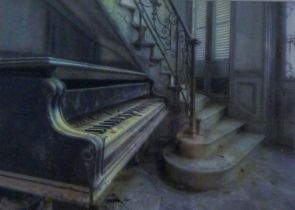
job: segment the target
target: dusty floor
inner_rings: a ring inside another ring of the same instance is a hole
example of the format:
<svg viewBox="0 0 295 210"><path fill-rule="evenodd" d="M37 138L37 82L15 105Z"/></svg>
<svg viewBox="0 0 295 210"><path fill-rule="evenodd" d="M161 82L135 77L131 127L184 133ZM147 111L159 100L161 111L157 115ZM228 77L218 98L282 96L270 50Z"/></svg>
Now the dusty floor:
<svg viewBox="0 0 295 210"><path fill-rule="evenodd" d="M155 160L151 159L136 166L130 166L126 168L114 183L112 192L100 209L107 210L232 210L295 210L295 155L282 149L267 148L265 147L260 149L251 157L252 161L238 180L225 188L218 190L203 192L187 192L180 186L176 186L161 178L162 176L156 166Z"/></svg>
<svg viewBox="0 0 295 210"><path fill-rule="evenodd" d="M113 184L113 187L110 194L103 205L98 210L295 210L295 154L282 149L266 147L258 149L252 156L251 160L237 181L222 189L203 192L190 192L186 190L181 186L176 186L165 179L159 168L163 168L160 161L153 158L143 157L145 161L136 166L129 165L120 175ZM0 210L20 210L27 209L20 206L28 206L21 202L12 202L5 197L0 196ZM23 201L27 202L31 199L24 198ZM59 207L55 210L64 210ZM72 207L65 209L73 210Z"/></svg>

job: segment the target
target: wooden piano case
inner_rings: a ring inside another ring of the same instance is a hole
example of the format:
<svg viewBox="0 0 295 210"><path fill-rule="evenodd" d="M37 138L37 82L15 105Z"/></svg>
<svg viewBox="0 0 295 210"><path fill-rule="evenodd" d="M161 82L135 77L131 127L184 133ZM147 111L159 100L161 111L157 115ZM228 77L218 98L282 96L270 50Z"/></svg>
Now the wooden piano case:
<svg viewBox="0 0 295 210"><path fill-rule="evenodd" d="M3 188L45 197L65 202L74 203L85 206L92 206L98 201L100 196L109 185L115 176L137 151L165 116L167 112L165 106L142 120L134 130L118 140L122 142L108 152L103 138L92 133L82 131L71 125L73 119L82 118L100 110L139 98L156 98L164 104L164 100L154 94L152 90L152 84L145 74L141 73L52 58L35 58L4 59L0 63L1 76L0 81L0 131L1 135L0 160L0 187Z"/></svg>

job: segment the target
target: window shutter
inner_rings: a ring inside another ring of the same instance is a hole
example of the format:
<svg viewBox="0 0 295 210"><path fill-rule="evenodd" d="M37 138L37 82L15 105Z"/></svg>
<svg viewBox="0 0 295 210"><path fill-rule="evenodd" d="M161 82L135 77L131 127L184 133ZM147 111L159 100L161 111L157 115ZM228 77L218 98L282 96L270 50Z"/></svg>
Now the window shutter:
<svg viewBox="0 0 295 210"><path fill-rule="evenodd" d="M201 43L197 48L197 56L196 54L197 60L205 60L206 46L206 41L207 21L207 1L205 0L199 0L194 2L196 3L194 10L196 11L195 14L195 22L194 20L195 28L194 26L195 32L195 36Z"/></svg>
<svg viewBox="0 0 295 210"><path fill-rule="evenodd" d="M215 30L215 59L227 59L229 58L230 46L230 10L231 6L229 0L219 0L221 1L216 1L216 9Z"/></svg>

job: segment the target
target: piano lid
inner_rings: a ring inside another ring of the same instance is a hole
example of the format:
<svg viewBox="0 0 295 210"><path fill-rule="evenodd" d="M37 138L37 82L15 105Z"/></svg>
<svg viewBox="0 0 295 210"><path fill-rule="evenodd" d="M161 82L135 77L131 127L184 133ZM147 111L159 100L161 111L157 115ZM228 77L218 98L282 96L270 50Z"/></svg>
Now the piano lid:
<svg viewBox="0 0 295 210"><path fill-rule="evenodd" d="M70 79L101 80L148 80L147 74L129 70L125 70L111 67L103 66L93 64L78 62L64 59L49 57L24 57L22 58L0 58L0 72L4 74L10 74L23 76L40 77L55 77L61 79Z"/></svg>

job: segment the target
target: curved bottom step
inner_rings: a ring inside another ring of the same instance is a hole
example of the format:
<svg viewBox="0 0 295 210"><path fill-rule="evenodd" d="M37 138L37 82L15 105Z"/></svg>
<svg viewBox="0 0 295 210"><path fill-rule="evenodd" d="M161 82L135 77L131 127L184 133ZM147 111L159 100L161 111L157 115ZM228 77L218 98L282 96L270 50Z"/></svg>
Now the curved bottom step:
<svg viewBox="0 0 295 210"><path fill-rule="evenodd" d="M236 136L236 141L232 145L225 149L222 155L214 156L202 159L191 159L182 157L178 155L172 147L168 147L163 151L164 158L166 162L166 169L169 176L178 184L184 185L185 187L196 190L203 190L221 187L233 180L238 174L241 167L243 163L243 159L253 151L258 144L265 138L261 135L257 135L248 133L241 133Z"/></svg>
<svg viewBox="0 0 295 210"><path fill-rule="evenodd" d="M186 128L179 132L177 136L177 140L179 141L179 145L181 156L191 158L203 158L211 156L218 150L225 147L229 142L231 142L233 137L235 137L239 130L244 126L244 122L232 119L226 118L218 123L214 128L210 129L206 135L202 136L196 136L192 138L191 136L186 134Z"/></svg>

